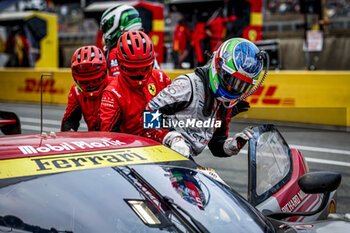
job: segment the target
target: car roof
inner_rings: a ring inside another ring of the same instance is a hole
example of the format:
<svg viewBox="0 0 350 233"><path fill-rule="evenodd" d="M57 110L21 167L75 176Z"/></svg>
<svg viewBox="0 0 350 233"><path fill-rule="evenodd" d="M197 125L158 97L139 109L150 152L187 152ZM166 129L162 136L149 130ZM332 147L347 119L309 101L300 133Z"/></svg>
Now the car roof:
<svg viewBox="0 0 350 233"><path fill-rule="evenodd" d="M121 149L143 147L147 146L160 145L156 142L147 138L133 135L119 133L103 132L59 132L57 133L52 133L40 135L41 134L25 134L9 136L0 136L0 160L14 158L31 157L41 155L62 154L76 152L81 152L96 151L112 149Z"/></svg>
<svg viewBox="0 0 350 233"><path fill-rule="evenodd" d="M154 163L183 163L187 164L191 161L174 151L150 139L138 136L119 133L101 132L64 132L43 136L36 134L5 136L0 137L0 179L40 175L104 167Z"/></svg>

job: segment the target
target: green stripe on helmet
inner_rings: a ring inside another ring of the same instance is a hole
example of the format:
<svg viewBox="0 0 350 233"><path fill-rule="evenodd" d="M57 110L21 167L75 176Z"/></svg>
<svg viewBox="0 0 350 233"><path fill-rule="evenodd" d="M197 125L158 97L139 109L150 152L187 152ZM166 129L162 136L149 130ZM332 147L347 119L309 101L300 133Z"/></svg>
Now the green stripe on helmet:
<svg viewBox="0 0 350 233"><path fill-rule="evenodd" d="M219 80L217 76L217 73L215 69L211 68L209 70L209 74L210 86L214 94L215 93L216 93L218 88ZM211 62L211 66L212 68L215 63L215 59L213 58Z"/></svg>
<svg viewBox="0 0 350 233"><path fill-rule="evenodd" d="M134 9L128 9L123 12L122 12L119 24L119 27L124 28L128 27L129 26L134 23L141 22L141 19L139 17L139 12ZM133 15L137 17L132 18L131 16Z"/></svg>
<svg viewBox="0 0 350 233"><path fill-rule="evenodd" d="M102 18L102 19L111 12L118 8L122 6L123 5L118 5L116 6L112 8L111 8L105 12L103 13Z"/></svg>

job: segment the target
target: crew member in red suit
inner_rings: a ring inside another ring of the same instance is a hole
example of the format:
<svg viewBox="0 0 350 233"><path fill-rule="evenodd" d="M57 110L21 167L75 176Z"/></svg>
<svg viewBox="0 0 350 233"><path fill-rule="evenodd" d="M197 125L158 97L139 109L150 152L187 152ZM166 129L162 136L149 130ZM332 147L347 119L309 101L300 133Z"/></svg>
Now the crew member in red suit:
<svg viewBox="0 0 350 233"><path fill-rule="evenodd" d="M110 82L113 78L107 76L107 67L105 57L102 51L95 46L84 46L76 50L72 58L71 65L72 75L75 82L71 88L68 97L68 102L61 126L61 131L77 131L79 127L81 118L83 116L89 131L96 131L100 129L99 114L99 109L101 101L102 91Z"/></svg>
<svg viewBox="0 0 350 233"><path fill-rule="evenodd" d="M101 108L101 129L104 131L110 131L137 134L142 126L139 121L141 113L143 112L146 105L149 101L171 82L170 78L161 70L153 69L154 57L154 52L152 43L149 37L141 31L125 32L119 39L117 45L117 59L120 70L119 74L104 91L102 95Z"/></svg>
<svg viewBox="0 0 350 233"><path fill-rule="evenodd" d="M198 21L196 24L192 34L192 42L195 54L195 56L197 60L197 66L201 66L205 65L207 59L206 58L204 54L204 52L207 48L208 47L207 42L206 25L205 20L206 22L205 16L206 18L206 12L204 12L199 15L198 16Z"/></svg>
<svg viewBox="0 0 350 233"><path fill-rule="evenodd" d="M210 40L210 45L211 53L218 49L221 44L222 44L226 37L226 32L227 32L225 24L230 21L233 21L237 18L234 16L228 17L224 17L222 11L222 9L219 9L209 20L206 26L206 33L208 36Z"/></svg>
<svg viewBox="0 0 350 233"><path fill-rule="evenodd" d="M171 133L167 130L153 130L150 136L144 128L140 119L147 104L163 89L171 83L170 79L163 71L153 68L154 58L154 51L152 43L149 37L141 31L126 32L118 39L117 48L117 58L120 69L120 73L103 92L101 104L101 130L126 133L149 137L166 145L175 150L178 146L182 147L185 142L180 133Z"/></svg>
<svg viewBox="0 0 350 233"><path fill-rule="evenodd" d="M182 68L181 64L184 62L187 57L188 57L191 44L191 36L192 38L191 32L189 28L186 24L186 22L184 18L182 18L179 22L175 29L174 33L173 44L173 49L175 60L175 64L176 68Z"/></svg>

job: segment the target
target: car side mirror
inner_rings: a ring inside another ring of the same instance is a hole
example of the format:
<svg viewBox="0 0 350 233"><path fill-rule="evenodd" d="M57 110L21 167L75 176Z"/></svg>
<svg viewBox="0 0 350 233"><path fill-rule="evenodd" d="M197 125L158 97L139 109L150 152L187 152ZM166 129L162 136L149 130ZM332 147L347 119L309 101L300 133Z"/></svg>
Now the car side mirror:
<svg viewBox="0 0 350 233"><path fill-rule="evenodd" d="M19 118L15 113L11 112L4 111L0 111L0 130L4 135L21 134L21 124Z"/></svg>
<svg viewBox="0 0 350 233"><path fill-rule="evenodd" d="M322 171L318 172L310 172L305 174L298 179L298 184L302 191L309 194L322 193L332 192L338 188L341 182L341 174L333 172L325 171Z"/></svg>
<svg viewBox="0 0 350 233"><path fill-rule="evenodd" d="M324 196L320 205L315 211L307 212L293 212L276 213L268 214L267 216L272 218L281 220L282 219L294 216L310 216L318 213L323 210L329 201L330 193L338 188L341 182L341 174L333 172L323 171L321 172L310 172L305 174L298 179L298 184L302 191L308 194L323 193Z"/></svg>

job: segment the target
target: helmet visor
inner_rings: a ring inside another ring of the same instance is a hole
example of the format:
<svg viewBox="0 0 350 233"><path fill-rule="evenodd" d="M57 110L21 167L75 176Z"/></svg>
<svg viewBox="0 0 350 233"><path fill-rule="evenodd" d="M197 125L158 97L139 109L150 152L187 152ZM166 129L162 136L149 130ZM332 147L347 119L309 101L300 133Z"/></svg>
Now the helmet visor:
<svg viewBox="0 0 350 233"><path fill-rule="evenodd" d="M83 88L88 92L90 92L98 90L100 86L101 86L104 81L104 80L106 77L106 75L105 74L100 77L100 78L89 80L83 81L75 79L75 81L79 86Z"/></svg>
<svg viewBox="0 0 350 233"><path fill-rule="evenodd" d="M247 77L243 75L238 72L232 71L227 65L223 64L222 60L219 60L217 64L217 68L218 74L221 78L220 81L224 88L228 93L232 95L244 93L248 92L253 86L253 79Z"/></svg>
<svg viewBox="0 0 350 233"><path fill-rule="evenodd" d="M102 26L101 24L101 28L100 28L103 33L105 33L110 30L113 26L114 24L114 20L115 16L113 16L107 20Z"/></svg>
<svg viewBox="0 0 350 233"><path fill-rule="evenodd" d="M145 76L152 71L153 67L153 63L147 66L141 67L128 67L121 64L120 65L121 71L126 75L132 79L135 80L139 80L140 78Z"/></svg>

